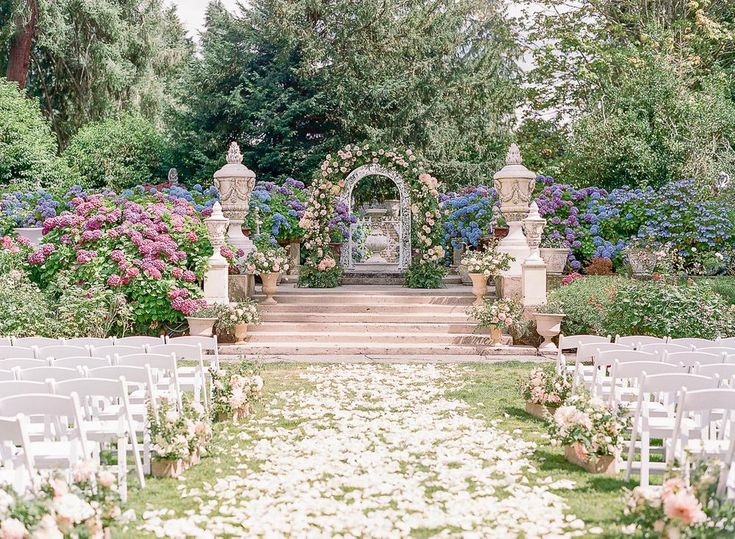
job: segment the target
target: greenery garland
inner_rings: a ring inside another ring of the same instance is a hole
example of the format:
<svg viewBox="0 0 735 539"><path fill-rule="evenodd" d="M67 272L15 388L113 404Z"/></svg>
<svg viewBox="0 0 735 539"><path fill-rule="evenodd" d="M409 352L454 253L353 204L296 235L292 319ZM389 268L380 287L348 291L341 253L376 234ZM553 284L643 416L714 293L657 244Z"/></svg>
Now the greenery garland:
<svg viewBox="0 0 735 539"><path fill-rule="evenodd" d="M338 256L329 248L330 240L329 222L336 216L336 203L345 185L345 178L350 172L363 165L376 164L388 170L395 170L404 178L410 191L412 222L412 245L415 254L411 268L421 267L421 275L429 275L427 279L411 279L408 286L420 288L439 286L445 269L439 264L445 255L444 248L440 245L441 227L441 212L438 199L440 184L427 170L423 161L410 150L387 149L369 144L346 146L335 154L327 154L312 185L305 213L300 222L300 226L305 232L304 240L306 276L325 271L334 271ZM302 278L299 286L317 287L320 280Z"/></svg>

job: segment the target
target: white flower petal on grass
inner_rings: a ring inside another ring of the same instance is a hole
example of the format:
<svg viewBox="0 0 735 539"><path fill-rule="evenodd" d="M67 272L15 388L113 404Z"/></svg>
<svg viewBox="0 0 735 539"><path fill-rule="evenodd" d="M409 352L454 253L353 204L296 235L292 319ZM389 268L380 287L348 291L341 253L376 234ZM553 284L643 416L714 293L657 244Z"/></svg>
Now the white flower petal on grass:
<svg viewBox="0 0 735 539"><path fill-rule="evenodd" d="M571 488L567 481L536 480L537 470L530 461L535 445L498 428L500 421L487 422L472 415L467 403L446 398L446 388L458 389L463 385L460 369L452 365L361 365L324 365L307 368L300 374L313 388L296 391L282 390L262 418L238 425L222 451L223 463L230 463L219 471L215 482L186 492L203 499L196 513L165 519L158 513L145 514L141 528L159 536L178 537L255 536L278 537L404 537L432 529L437 537L573 537L585 534L583 521L566 514L563 499L549 491L554 488Z"/></svg>

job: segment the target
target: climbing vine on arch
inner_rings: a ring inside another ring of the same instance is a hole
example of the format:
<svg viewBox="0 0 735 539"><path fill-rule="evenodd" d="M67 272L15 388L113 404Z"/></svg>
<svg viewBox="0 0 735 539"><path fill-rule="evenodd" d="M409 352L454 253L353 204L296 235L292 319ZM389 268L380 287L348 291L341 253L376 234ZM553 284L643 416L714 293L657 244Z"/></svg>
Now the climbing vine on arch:
<svg viewBox="0 0 735 539"><path fill-rule="evenodd" d="M387 149L369 144L346 146L335 154L328 154L314 179L304 215L299 224L305 232L303 246L306 253L306 259L300 275L299 286L314 287L338 286L342 272L337 254L330 246L332 232L337 216L337 202L349 173L358 167L372 163L397 172L403 177L410 189L412 224L412 247L415 255L407 274L407 285L416 288L434 288L440 286L445 270L441 263L445 253L440 243L441 213L438 200L439 182L428 172L423 161L410 150Z"/></svg>

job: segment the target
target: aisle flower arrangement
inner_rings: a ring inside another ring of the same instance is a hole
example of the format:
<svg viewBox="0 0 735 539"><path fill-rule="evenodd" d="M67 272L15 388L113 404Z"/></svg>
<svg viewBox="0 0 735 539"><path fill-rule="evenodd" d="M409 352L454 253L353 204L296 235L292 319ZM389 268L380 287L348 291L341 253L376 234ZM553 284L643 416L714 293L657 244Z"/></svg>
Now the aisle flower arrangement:
<svg viewBox="0 0 735 539"><path fill-rule="evenodd" d="M263 380L251 363L242 361L234 369L218 369L214 367L209 368L212 381L212 410L213 418L217 421L229 420L240 421L249 417L254 413L254 405L261 397L263 386Z"/></svg>
<svg viewBox="0 0 735 539"><path fill-rule="evenodd" d="M152 474L157 477L175 477L179 475L188 467L198 462L200 455L206 451L206 445L211 438L212 434L211 424L201 404L192 401L190 395L184 394L182 401L182 411L178 410L174 402L167 398L161 398L156 410L150 401L147 406L148 427L153 446Z"/></svg>
<svg viewBox="0 0 735 539"><path fill-rule="evenodd" d="M485 301L483 304L470 307L467 311L468 315L477 320L481 327L495 327L502 330L510 330L524 324L523 323L522 307L518 301L508 298L499 300Z"/></svg>
<svg viewBox="0 0 735 539"><path fill-rule="evenodd" d="M547 423L553 445L564 446L567 459L591 471L602 471L611 472L624 444L623 434L630 424L630 419L621 408L615 408L605 403L600 398L591 398L586 395L574 395L565 401Z"/></svg>
<svg viewBox="0 0 735 539"><path fill-rule="evenodd" d="M534 368L526 378L521 381L520 392L526 403L526 411L537 417L545 417L546 412L553 414L571 395L572 385L571 377L565 373L559 373L554 365Z"/></svg>
<svg viewBox="0 0 735 539"><path fill-rule="evenodd" d="M43 479L39 489L18 493L9 486L0 487L0 537L11 539L38 538L99 538L106 537L110 527L125 519L120 506L121 501L116 485L116 477L112 472L101 470L91 463L83 463L76 466L72 473L72 483L56 475Z"/></svg>

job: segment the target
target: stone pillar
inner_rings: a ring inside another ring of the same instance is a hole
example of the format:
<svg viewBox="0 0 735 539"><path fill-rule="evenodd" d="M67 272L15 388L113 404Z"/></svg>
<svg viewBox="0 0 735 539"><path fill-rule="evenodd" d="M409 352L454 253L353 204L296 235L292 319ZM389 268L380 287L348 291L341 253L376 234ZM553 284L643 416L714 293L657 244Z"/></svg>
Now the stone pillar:
<svg viewBox="0 0 735 539"><path fill-rule="evenodd" d="M222 255L220 251L225 242L225 233L227 229L229 221L222 213L222 208L219 202L216 202L213 207L212 215L204 220L208 230L210 242L213 248L213 254L208 260L208 267L204 281L204 298L210 303L229 303L228 278L228 262Z"/></svg>
<svg viewBox="0 0 735 539"><path fill-rule="evenodd" d="M296 240L289 243L288 249L289 261L289 270L288 274L291 275L298 276L300 269L300 255L301 257L300 241Z"/></svg>
<svg viewBox="0 0 735 539"><path fill-rule="evenodd" d="M546 221L540 215L535 200L530 206L529 215L523 221L523 228L528 239L528 243L531 253L522 263L522 300L524 307L537 306L546 303L546 287L547 281L546 266L539 252L541 237Z"/></svg>
<svg viewBox="0 0 735 539"><path fill-rule="evenodd" d="M501 203L501 211L509 227L509 234L499 242L498 249L515 257L508 270L502 273L500 290L503 298L513 298L521 300L523 296L522 283L522 263L531 253L528 243L523 231L522 221L529 212L529 205L535 185L535 174L522 165L522 158L517 144L512 144L506 158L506 165L494 175L494 185Z"/></svg>
<svg viewBox="0 0 735 539"><path fill-rule="evenodd" d="M252 241L242 233L242 225L248 213L250 196L255 185L255 173L242 164L242 156L237 142L232 142L227 153L227 164L214 173L214 183L219 192L223 213L229 220L229 227L227 235L228 241L237 249L241 249L246 255L254 249Z"/></svg>

